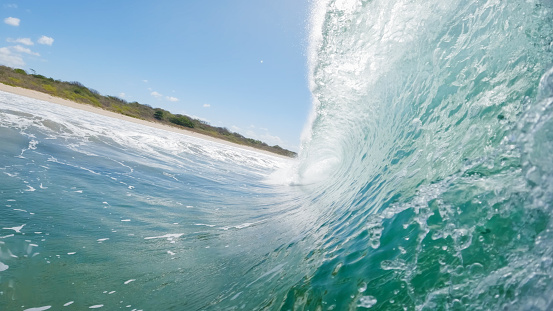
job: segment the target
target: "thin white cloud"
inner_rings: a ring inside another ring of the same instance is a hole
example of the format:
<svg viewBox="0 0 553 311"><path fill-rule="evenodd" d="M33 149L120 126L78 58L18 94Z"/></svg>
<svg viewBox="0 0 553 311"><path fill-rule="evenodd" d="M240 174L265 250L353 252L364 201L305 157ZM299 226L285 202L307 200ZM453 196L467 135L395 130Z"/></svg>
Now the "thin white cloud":
<svg viewBox="0 0 553 311"><path fill-rule="evenodd" d="M19 45L11 47L11 49L12 49L16 52L27 54L35 56L40 56L40 54L32 51L28 48L23 47Z"/></svg>
<svg viewBox="0 0 553 311"><path fill-rule="evenodd" d="M4 23L13 26L19 26L20 22L20 20L21 19L12 17L8 17L4 19Z"/></svg>
<svg viewBox="0 0 553 311"><path fill-rule="evenodd" d="M126 94L123 92L122 91L119 95L120 98L125 98Z"/></svg>
<svg viewBox="0 0 553 311"><path fill-rule="evenodd" d="M11 8L15 9L18 8L17 4L6 4L5 3L4 8Z"/></svg>
<svg viewBox="0 0 553 311"><path fill-rule="evenodd" d="M270 133L267 133L260 136L260 140L261 140L271 145L278 145L282 147L285 144L282 139L278 136L269 134Z"/></svg>
<svg viewBox="0 0 553 311"><path fill-rule="evenodd" d="M40 54L32 51L28 48L18 45L14 46L0 48L0 64L5 65L11 67L21 67L25 66L24 56L25 54L35 56L40 56Z"/></svg>
<svg viewBox="0 0 553 311"><path fill-rule="evenodd" d="M141 80L145 83L148 83L148 80Z"/></svg>
<svg viewBox="0 0 553 311"><path fill-rule="evenodd" d="M167 96L166 99L172 102L177 102L178 100L178 98L174 97Z"/></svg>
<svg viewBox="0 0 553 311"><path fill-rule="evenodd" d="M50 37L42 35L37 41L40 44L52 46L54 39Z"/></svg>
<svg viewBox="0 0 553 311"><path fill-rule="evenodd" d="M30 46L34 45L34 44L30 38L19 38L15 39L9 38L8 37L7 42L16 43L24 44L25 45Z"/></svg>
<svg viewBox="0 0 553 311"><path fill-rule="evenodd" d="M278 145L282 147L287 148L286 144L279 136L273 135L266 129L256 128L255 126L251 125L249 128L245 129L233 125L230 129L235 132L240 133L246 137L254 139L259 140L268 144L269 145Z"/></svg>
<svg viewBox="0 0 553 311"><path fill-rule="evenodd" d="M208 108L212 106L209 104L204 104L203 106L204 108Z"/></svg>
<svg viewBox="0 0 553 311"><path fill-rule="evenodd" d="M25 59L28 55L33 56L40 57L40 54L31 50L30 48L19 45L3 47L0 48L0 64L5 65L11 67L21 68L25 66ZM12 42L16 42L27 45L32 45L32 41L28 38L19 38L17 39L7 39L7 41Z"/></svg>
<svg viewBox="0 0 553 311"><path fill-rule="evenodd" d="M149 94L151 95L158 98L164 96L156 91L154 91Z"/></svg>
<svg viewBox="0 0 553 311"><path fill-rule="evenodd" d="M21 55L12 53L9 48L5 47L1 47L3 48L0 48L0 64L11 67L21 67L25 66L25 63Z"/></svg>

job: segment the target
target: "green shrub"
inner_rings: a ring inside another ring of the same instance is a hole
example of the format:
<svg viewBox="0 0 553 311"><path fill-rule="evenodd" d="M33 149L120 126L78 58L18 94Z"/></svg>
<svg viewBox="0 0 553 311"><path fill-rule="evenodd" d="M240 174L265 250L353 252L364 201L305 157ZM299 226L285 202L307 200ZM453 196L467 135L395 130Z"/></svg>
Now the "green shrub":
<svg viewBox="0 0 553 311"><path fill-rule="evenodd" d="M57 88L54 86L47 84L42 84L42 88L49 93L54 94L58 93L57 92Z"/></svg>
<svg viewBox="0 0 553 311"><path fill-rule="evenodd" d="M20 84L21 82L21 80L13 77L9 77L9 80L15 84L16 85Z"/></svg>
<svg viewBox="0 0 553 311"><path fill-rule="evenodd" d="M50 82L57 82L54 79L45 77L45 76L37 74L32 74L34 75L30 75L32 76L39 79L46 80Z"/></svg>
<svg viewBox="0 0 553 311"><path fill-rule="evenodd" d="M222 135L228 136L232 134L231 133L227 128L223 127L218 127L216 128L215 128L218 133Z"/></svg>
<svg viewBox="0 0 553 311"><path fill-rule="evenodd" d="M190 118L186 116L182 115L174 115L168 120L172 123L186 127L193 128L194 128L194 124Z"/></svg>

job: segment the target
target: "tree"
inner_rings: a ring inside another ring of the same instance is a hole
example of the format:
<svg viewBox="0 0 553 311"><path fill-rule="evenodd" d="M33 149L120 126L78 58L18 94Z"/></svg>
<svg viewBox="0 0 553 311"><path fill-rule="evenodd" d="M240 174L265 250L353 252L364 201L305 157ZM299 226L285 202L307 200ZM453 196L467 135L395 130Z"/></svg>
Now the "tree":
<svg viewBox="0 0 553 311"><path fill-rule="evenodd" d="M164 116L164 114L163 110L156 110L154 114L154 118L156 118L158 120L163 120Z"/></svg>

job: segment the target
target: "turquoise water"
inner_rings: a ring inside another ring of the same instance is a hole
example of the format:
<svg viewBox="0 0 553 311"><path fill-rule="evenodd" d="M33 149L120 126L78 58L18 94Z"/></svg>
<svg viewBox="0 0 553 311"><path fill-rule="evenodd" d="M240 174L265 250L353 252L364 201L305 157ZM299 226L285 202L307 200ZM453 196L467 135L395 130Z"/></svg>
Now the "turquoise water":
<svg viewBox="0 0 553 311"><path fill-rule="evenodd" d="M50 306L55 310L70 302L69 309L79 310L103 304L105 309L124 308L150 310L188 310L203 309L226 295L236 295L246 285L260 276L253 272L245 276L280 240L291 241L295 235L288 214L294 211L288 207L294 194L283 186L269 186L265 181L269 173L285 164L281 159L134 124L6 93L0 93L0 134L2 138L0 192L2 203L0 246L0 310L13 310Z"/></svg>
<svg viewBox="0 0 553 311"><path fill-rule="evenodd" d="M436 1L335 1L314 2L309 53L310 85L313 95L313 113L303 136L298 160L286 160L150 128L0 92L0 310L80 310L92 308L114 310L553 310L553 164L553 14L551 1Z"/></svg>

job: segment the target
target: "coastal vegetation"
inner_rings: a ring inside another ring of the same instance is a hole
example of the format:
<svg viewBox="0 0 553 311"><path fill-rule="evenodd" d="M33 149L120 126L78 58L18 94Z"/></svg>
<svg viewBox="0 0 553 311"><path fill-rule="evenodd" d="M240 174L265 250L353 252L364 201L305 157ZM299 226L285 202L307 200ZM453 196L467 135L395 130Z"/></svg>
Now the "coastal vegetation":
<svg viewBox="0 0 553 311"><path fill-rule="evenodd" d="M149 105L136 102L129 102L118 97L101 95L98 91L86 87L78 82L69 82L57 80L34 73L30 74L22 69L15 69L0 65L0 82L7 85L29 89L49 94L58 97L84 104L90 105L118 113L135 118L174 126L234 143L253 147L259 149L290 157L295 157L296 153L281 147L277 145L271 146L261 141L245 137L238 133L230 131L226 128L213 126L204 121L179 114L174 114L166 110L159 108L154 108Z"/></svg>

